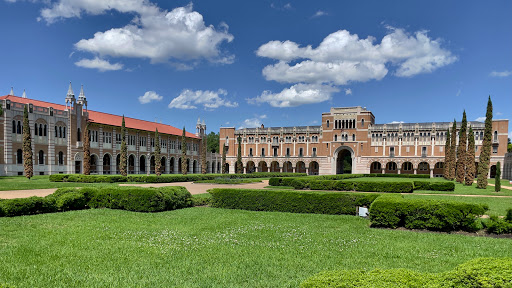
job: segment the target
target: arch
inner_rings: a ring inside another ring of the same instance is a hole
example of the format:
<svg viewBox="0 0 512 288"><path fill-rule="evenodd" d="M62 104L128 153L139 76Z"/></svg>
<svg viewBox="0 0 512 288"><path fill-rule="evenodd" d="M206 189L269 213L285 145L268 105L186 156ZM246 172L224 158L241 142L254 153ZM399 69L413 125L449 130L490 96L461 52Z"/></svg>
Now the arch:
<svg viewBox="0 0 512 288"><path fill-rule="evenodd" d="M376 162L372 162L370 166L370 173L373 174L381 174L382 172L382 166L380 162L374 161Z"/></svg>
<svg viewBox="0 0 512 288"><path fill-rule="evenodd" d="M418 164L417 173L418 174L430 174L430 167L429 163L425 162L421 162Z"/></svg>
<svg viewBox="0 0 512 288"><path fill-rule="evenodd" d="M212 161L211 166L211 173L216 173L215 169L216 167L215 161Z"/></svg>
<svg viewBox="0 0 512 288"><path fill-rule="evenodd" d="M413 166L414 165L410 162L407 161L403 163L401 167L401 174L414 174Z"/></svg>
<svg viewBox="0 0 512 288"><path fill-rule="evenodd" d="M260 161L258 165L258 172L268 172L268 170L267 163L264 161Z"/></svg>
<svg viewBox="0 0 512 288"><path fill-rule="evenodd" d="M255 163L252 161L248 161L246 164L246 172L247 174L251 173L256 172L256 170Z"/></svg>
<svg viewBox="0 0 512 288"><path fill-rule="evenodd" d="M156 167L155 156L153 155L151 155L150 160L150 174L155 174L155 165Z"/></svg>
<svg viewBox="0 0 512 288"><path fill-rule="evenodd" d="M146 173L146 159L145 155L141 155L139 159L139 173L141 174Z"/></svg>
<svg viewBox="0 0 512 288"><path fill-rule="evenodd" d="M178 158L178 170L179 171L175 172L179 174L182 173L182 163L181 158L182 157Z"/></svg>
<svg viewBox="0 0 512 288"><path fill-rule="evenodd" d="M309 164L309 175L318 175L319 173L319 166L318 162L314 161L311 161Z"/></svg>
<svg viewBox="0 0 512 288"><path fill-rule="evenodd" d="M93 174L97 173L97 158L98 158L95 154L91 154L90 157L90 173Z"/></svg>
<svg viewBox="0 0 512 288"><path fill-rule="evenodd" d="M299 161L296 163L296 167L295 172L298 173L306 173L306 167L304 162L303 161Z"/></svg>
<svg viewBox="0 0 512 288"><path fill-rule="evenodd" d="M175 162L175 158L173 157L170 158L169 169L169 174L173 174L175 173L174 168Z"/></svg>
<svg viewBox="0 0 512 288"><path fill-rule="evenodd" d="M63 165L64 163L64 153L61 151L59 151L58 154L58 165Z"/></svg>
<svg viewBox="0 0 512 288"><path fill-rule="evenodd" d="M111 158L110 154L106 153L105 153L103 157L103 174L111 174Z"/></svg>
<svg viewBox="0 0 512 288"><path fill-rule="evenodd" d="M130 154L128 158L128 173L130 174L134 174L135 172L135 156L132 154Z"/></svg>
<svg viewBox="0 0 512 288"><path fill-rule="evenodd" d="M283 171L281 172L288 173L293 173L293 167L291 162L289 161L285 161L287 162L284 162L283 167Z"/></svg>
<svg viewBox="0 0 512 288"><path fill-rule="evenodd" d="M191 171L190 159L188 157L186 160L186 164L187 172Z"/></svg>
<svg viewBox="0 0 512 288"><path fill-rule="evenodd" d="M396 174L398 173L397 166L396 162L391 161L386 164L385 170L385 174Z"/></svg>
<svg viewBox="0 0 512 288"><path fill-rule="evenodd" d="M42 150L41 149L38 153L38 164L40 165L44 165L44 151Z"/></svg>
<svg viewBox="0 0 512 288"><path fill-rule="evenodd" d="M496 178L496 172L497 168L496 165L492 165L490 168L490 178Z"/></svg>
<svg viewBox="0 0 512 288"><path fill-rule="evenodd" d="M276 161L272 161L270 167L270 172L280 172L280 170L279 163Z"/></svg>
<svg viewBox="0 0 512 288"><path fill-rule="evenodd" d="M221 162L217 162L217 173L219 173L220 175L221 171Z"/></svg>
<svg viewBox="0 0 512 288"><path fill-rule="evenodd" d="M437 162L434 167L433 173L434 175L434 177L442 177L444 173L444 162Z"/></svg>
<svg viewBox="0 0 512 288"><path fill-rule="evenodd" d="M166 170L166 157L164 156L162 156L160 160L160 172L161 174L165 174Z"/></svg>
<svg viewBox="0 0 512 288"><path fill-rule="evenodd" d="M353 151L350 147L344 146L342 146L335 150L336 166L336 174L350 174L352 173L352 169Z"/></svg>
<svg viewBox="0 0 512 288"><path fill-rule="evenodd" d="M229 163L225 163L224 167L225 167L226 174L229 174Z"/></svg>
<svg viewBox="0 0 512 288"><path fill-rule="evenodd" d="M120 174L120 154L119 152L116 156L116 174Z"/></svg>
<svg viewBox="0 0 512 288"><path fill-rule="evenodd" d="M197 169L198 171L197 166L197 162L195 159L193 162L192 173L194 173L194 174L198 172Z"/></svg>

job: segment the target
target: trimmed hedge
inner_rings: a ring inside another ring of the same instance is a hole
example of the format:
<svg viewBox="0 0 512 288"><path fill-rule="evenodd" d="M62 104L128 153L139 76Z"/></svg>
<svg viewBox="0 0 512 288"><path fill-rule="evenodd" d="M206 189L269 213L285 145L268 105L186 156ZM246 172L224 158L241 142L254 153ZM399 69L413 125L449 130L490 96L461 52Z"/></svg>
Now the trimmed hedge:
<svg viewBox="0 0 512 288"><path fill-rule="evenodd" d="M313 180L309 181L298 178L293 178L288 181L283 181L280 183L286 183L286 186L291 186L298 190L307 187L312 190L328 190L347 191L370 192L401 193L412 193L414 189L413 182L394 182L388 181L384 182L368 181L335 180Z"/></svg>
<svg viewBox="0 0 512 288"><path fill-rule="evenodd" d="M490 217L488 221L484 222L483 222L486 228L488 233L497 234L508 234L512 233L512 209L507 210L507 216L503 219L498 217L494 215Z"/></svg>
<svg viewBox="0 0 512 288"><path fill-rule="evenodd" d="M308 176L304 173L287 173L265 172L256 172L258 173L242 174L192 174L186 175L174 174L157 176L155 175L150 175L150 176L139 174L125 176L117 175L93 175L71 174L54 174L49 176L49 180L52 182L71 182L94 183L106 183L129 182L158 183L189 182L203 180L213 180L216 178L257 178L280 177L291 177Z"/></svg>
<svg viewBox="0 0 512 288"><path fill-rule="evenodd" d="M483 215L488 209L488 205L470 204L462 202L416 199L405 199L400 195L393 195L391 196L382 196L375 200L370 207L369 213L372 227L380 227L391 228L404 227L408 229L424 229L436 231L456 231L460 230L467 231L475 231L480 229L479 225L478 216Z"/></svg>
<svg viewBox="0 0 512 288"><path fill-rule="evenodd" d="M419 181L415 180L414 182L413 180L414 186L414 190L422 190L441 191L454 191L455 189L455 183L450 181Z"/></svg>
<svg viewBox="0 0 512 288"><path fill-rule="evenodd" d="M211 194L210 203L212 207L232 209L239 209L255 211L270 211L300 213L331 214L337 215L341 214L356 215L356 206L368 206L380 195L376 194L356 193L340 193L318 192L300 191L278 190L248 189L215 188L207 191Z"/></svg>
<svg viewBox="0 0 512 288"><path fill-rule="evenodd" d="M310 288L314 287L319 288L328 287L359 288L380 287L385 288L390 287L429 287L433 288L452 287L512 287L512 258L479 258L471 260L460 265L450 271L442 273L422 273L406 269L393 269L385 270L377 269L369 271L365 270L353 270L327 271L321 272L303 281L300 286L302 288Z"/></svg>
<svg viewBox="0 0 512 288"><path fill-rule="evenodd" d="M8 199L0 200L0 217L9 217L25 215L32 215L36 214L56 212L57 210L56 204L54 198L46 198L33 196L28 198L22 198Z"/></svg>

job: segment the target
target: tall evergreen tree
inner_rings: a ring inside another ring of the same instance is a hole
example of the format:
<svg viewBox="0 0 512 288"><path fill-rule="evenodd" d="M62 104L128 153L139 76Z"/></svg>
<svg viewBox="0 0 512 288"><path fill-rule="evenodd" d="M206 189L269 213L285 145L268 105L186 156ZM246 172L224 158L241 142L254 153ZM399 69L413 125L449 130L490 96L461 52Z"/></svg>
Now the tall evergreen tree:
<svg viewBox="0 0 512 288"><path fill-rule="evenodd" d="M120 165L119 169L122 176L127 176L127 155L126 134L126 129L124 116L123 114L122 122L121 133L120 161Z"/></svg>
<svg viewBox="0 0 512 288"><path fill-rule="evenodd" d="M3 114L3 109L1 103L0 104L0 116L4 115Z"/></svg>
<svg viewBox="0 0 512 288"><path fill-rule="evenodd" d="M456 121L454 118L451 134L450 156L450 170L449 179L452 180L455 178L456 164L455 166L456 154L456 133L457 129L456 125Z"/></svg>
<svg viewBox="0 0 512 288"><path fill-rule="evenodd" d="M242 161L241 144L242 139L239 135L237 139L238 143L237 159L236 166L236 173L244 174L243 173L243 165Z"/></svg>
<svg viewBox="0 0 512 288"><path fill-rule="evenodd" d="M162 155L161 154L160 139L158 131L158 130L156 127L154 139L155 143L154 156L153 154L155 161L155 172L156 176L160 176L162 171L160 170L162 169L161 164Z"/></svg>
<svg viewBox="0 0 512 288"><path fill-rule="evenodd" d="M447 137L446 137L444 153L445 153L444 170L444 178L448 180L449 178L450 180L450 153L451 149L450 144L451 146L450 130L448 129L446 133Z"/></svg>
<svg viewBox="0 0 512 288"><path fill-rule="evenodd" d="M475 177L475 142L474 133L471 126L470 125L468 136L468 147L466 155L466 168L465 185L470 186L472 185Z"/></svg>
<svg viewBox="0 0 512 288"><path fill-rule="evenodd" d="M86 175L90 175L90 163L91 159L90 152L90 142L89 127L89 123L87 123L86 127L83 133L83 174Z"/></svg>
<svg viewBox="0 0 512 288"><path fill-rule="evenodd" d="M496 167L495 185L495 192L500 192L501 190L501 164L498 160Z"/></svg>
<svg viewBox="0 0 512 288"><path fill-rule="evenodd" d="M489 95L486 116L485 124L484 137L480 154L479 159L478 169L477 186L478 188L485 189L488 183L487 178L489 171L490 158L491 148L492 142L491 144L492 136L492 101Z"/></svg>
<svg viewBox="0 0 512 288"><path fill-rule="evenodd" d="M206 175L207 171L206 155L207 149L207 138L204 134L202 137L201 144L201 173Z"/></svg>
<svg viewBox="0 0 512 288"><path fill-rule="evenodd" d="M457 151L457 158L456 181L460 183L464 183L465 179L466 166L467 138L467 122L466 113L464 109L461 125L459 132L459 143Z"/></svg>
<svg viewBox="0 0 512 288"><path fill-rule="evenodd" d="M182 137L181 138L182 148L181 155L182 153L181 161L181 165L182 171L181 171L183 175L187 175L188 169L186 151L187 153L187 144L185 127L183 127Z"/></svg>
<svg viewBox="0 0 512 288"><path fill-rule="evenodd" d="M222 174L230 173L228 172L230 171L226 171L226 155L227 151L225 150L227 150L226 145L222 145L222 158L221 162L222 166Z"/></svg>
<svg viewBox="0 0 512 288"><path fill-rule="evenodd" d="M24 106L23 123L23 149L24 169L25 175L29 180L33 175L33 156L31 142L31 134L29 121L28 116L28 110L27 105Z"/></svg>

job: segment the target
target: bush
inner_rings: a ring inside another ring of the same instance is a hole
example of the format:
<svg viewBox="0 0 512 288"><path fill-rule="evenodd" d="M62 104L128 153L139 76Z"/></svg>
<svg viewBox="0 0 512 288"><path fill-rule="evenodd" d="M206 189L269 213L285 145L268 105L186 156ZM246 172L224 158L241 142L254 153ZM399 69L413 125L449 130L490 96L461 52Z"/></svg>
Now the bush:
<svg viewBox="0 0 512 288"><path fill-rule="evenodd" d="M497 234L505 234L512 233L512 221L507 221L506 219L502 219L496 216L491 216L487 222L484 222L488 233Z"/></svg>
<svg viewBox="0 0 512 288"><path fill-rule="evenodd" d="M404 227L408 229L424 229L438 231L456 231L460 230L469 231L475 231L479 229L479 220L477 223L478 216L483 215L488 208L486 205L472 204L462 202L415 199L406 199L397 195L392 197L380 197L372 203L369 213L372 227L382 227L391 228Z"/></svg>
<svg viewBox="0 0 512 288"><path fill-rule="evenodd" d="M512 222L512 208L510 209L508 209L506 214L505 219L507 221Z"/></svg>
<svg viewBox="0 0 512 288"><path fill-rule="evenodd" d="M441 191L454 191L455 187L455 183L450 181L437 181L433 182L429 181L418 181L416 180L412 183L414 183L414 190L420 190Z"/></svg>
<svg viewBox="0 0 512 288"><path fill-rule="evenodd" d="M413 193L413 182L390 182L362 181L340 180L312 180L308 182L310 190L328 190L349 191L372 192L399 193Z"/></svg>
<svg viewBox="0 0 512 288"><path fill-rule="evenodd" d="M369 271L363 270L353 270L327 271L321 272L307 279L301 283L300 287L305 288L318 287L316 288L329 287L337 287L350 288L355 287L365 288L411 287L429 287L433 288L452 287L472 287L476 288L493 287L511 287L512 281L512 258L479 258L471 260L460 265L450 271L442 273L421 273L405 269L393 269L385 270L377 269Z"/></svg>
<svg viewBox="0 0 512 288"><path fill-rule="evenodd" d="M68 211L85 209L87 206L87 200L85 196L81 193L77 192L72 192L61 195L57 198L55 203L58 210L63 211Z"/></svg>
<svg viewBox="0 0 512 288"><path fill-rule="evenodd" d="M57 211L56 203L54 198L46 198L38 197L34 196L34 197L25 198L7 199L0 201L0 216L9 217L25 215L32 215L44 213L48 213Z"/></svg>
<svg viewBox="0 0 512 288"><path fill-rule="evenodd" d="M368 206L380 195L376 194L356 193L337 193L321 192L299 191L277 190L241 189L225 188L215 188L208 191L211 195L211 207L234 209L239 209L255 211L271 211L301 213L330 214L341 214L356 215L356 206Z"/></svg>

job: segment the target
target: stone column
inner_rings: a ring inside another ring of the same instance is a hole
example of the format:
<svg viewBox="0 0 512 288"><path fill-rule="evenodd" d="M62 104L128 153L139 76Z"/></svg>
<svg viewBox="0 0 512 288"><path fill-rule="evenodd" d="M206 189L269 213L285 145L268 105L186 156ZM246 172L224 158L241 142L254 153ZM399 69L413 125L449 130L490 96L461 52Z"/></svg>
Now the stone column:
<svg viewBox="0 0 512 288"><path fill-rule="evenodd" d="M434 169L432 168L430 168L430 178L433 178L434 177L433 173Z"/></svg>

